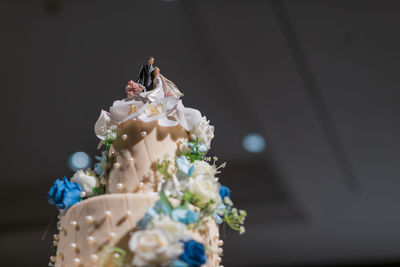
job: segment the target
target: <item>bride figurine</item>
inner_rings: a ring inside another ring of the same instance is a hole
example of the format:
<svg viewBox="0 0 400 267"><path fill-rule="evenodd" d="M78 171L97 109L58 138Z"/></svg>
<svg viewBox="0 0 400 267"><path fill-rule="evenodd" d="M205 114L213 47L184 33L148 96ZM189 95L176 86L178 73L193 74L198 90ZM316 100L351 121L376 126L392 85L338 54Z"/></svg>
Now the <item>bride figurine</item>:
<svg viewBox="0 0 400 267"><path fill-rule="evenodd" d="M156 66L152 72L151 71L152 84L149 86L153 89L152 90L145 92L140 93L140 97L147 98L150 102L154 102L159 99L162 98L171 96L175 97L179 99L179 98L184 95L182 94L174 83L166 78L160 73L160 69Z"/></svg>

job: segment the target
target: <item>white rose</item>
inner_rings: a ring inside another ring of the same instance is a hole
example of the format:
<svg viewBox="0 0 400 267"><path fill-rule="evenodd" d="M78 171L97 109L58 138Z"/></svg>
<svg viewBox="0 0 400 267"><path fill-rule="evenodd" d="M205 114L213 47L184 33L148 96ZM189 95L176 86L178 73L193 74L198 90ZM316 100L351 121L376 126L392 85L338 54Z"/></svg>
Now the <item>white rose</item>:
<svg viewBox="0 0 400 267"><path fill-rule="evenodd" d="M152 221L152 224L154 228L163 230L168 236L172 243L178 242L181 240L186 240L190 238L190 236L188 232L187 227L185 224L175 221L174 221L168 216L162 216L164 217L157 218Z"/></svg>
<svg viewBox="0 0 400 267"><path fill-rule="evenodd" d="M149 229L135 232L132 236L129 241L129 248L134 254L132 265L142 267L146 266L149 267L154 266L158 266L166 264L176 258L183 253L183 245L181 242L173 243L170 241L168 237L163 230L159 229Z"/></svg>
<svg viewBox="0 0 400 267"><path fill-rule="evenodd" d="M204 144L209 148L210 148L211 141L214 137L214 126L210 125L209 121L204 115L201 120L190 132L190 136L192 140L196 140L196 138L198 138L200 142Z"/></svg>
<svg viewBox="0 0 400 267"><path fill-rule="evenodd" d="M219 190L220 184L216 181L215 177L207 175L199 175L198 177L194 178L189 178L187 179L189 183L188 184L189 190L193 193L199 198L200 202L197 204L202 205L203 205L210 201L210 200L214 200L216 204L218 202L220 198L219 194Z"/></svg>
<svg viewBox="0 0 400 267"><path fill-rule="evenodd" d="M194 178L201 176L210 176L215 177L216 173L217 173L217 169L215 165L210 165L208 162L200 160L196 160L193 164L194 169L192 175L190 175Z"/></svg>
<svg viewBox="0 0 400 267"><path fill-rule="evenodd" d="M82 170L78 170L73 176L71 179L72 182L75 182L80 185L85 192L86 192L86 196L92 196L93 192L92 188L94 187L98 187L99 185L99 181L96 176L94 172L89 170L85 172Z"/></svg>

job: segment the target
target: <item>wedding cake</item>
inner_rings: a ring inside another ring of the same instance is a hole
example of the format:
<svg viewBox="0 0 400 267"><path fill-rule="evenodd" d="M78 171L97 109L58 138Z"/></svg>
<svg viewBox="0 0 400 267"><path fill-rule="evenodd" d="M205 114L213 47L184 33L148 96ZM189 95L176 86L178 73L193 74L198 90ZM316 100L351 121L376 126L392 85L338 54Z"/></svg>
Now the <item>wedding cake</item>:
<svg viewBox="0 0 400 267"><path fill-rule="evenodd" d="M93 169L79 170L70 178L57 179L48 194L49 202L59 209L57 228L59 232L55 234L53 243L54 253L50 258L49 266L171 266L177 267L212 266L220 266L221 262L223 242L220 238L218 225L224 223L241 233L245 232L243 225L246 214L243 210L237 210L232 203L229 189L219 183L217 176L226 163L216 166L217 158L207 156L214 133L214 128L198 110L185 107L180 99L183 95L177 87L160 73L158 67L151 70L151 84L129 81L125 88L127 95L125 99L115 101L108 111L102 110L94 128L97 136L100 140L98 148L105 147Z"/></svg>

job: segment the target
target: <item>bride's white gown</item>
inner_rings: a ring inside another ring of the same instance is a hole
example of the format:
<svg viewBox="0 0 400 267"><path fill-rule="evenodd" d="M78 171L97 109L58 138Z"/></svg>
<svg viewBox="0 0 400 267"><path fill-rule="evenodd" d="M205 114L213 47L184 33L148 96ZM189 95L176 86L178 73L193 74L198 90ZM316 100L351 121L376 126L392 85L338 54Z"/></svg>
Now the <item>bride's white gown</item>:
<svg viewBox="0 0 400 267"><path fill-rule="evenodd" d="M154 88L148 92L144 92L140 94L141 97L146 98L151 102L154 102L159 99L163 98L167 96L173 96L179 98L183 95L182 94L174 83L169 80L162 75L160 74L153 80Z"/></svg>

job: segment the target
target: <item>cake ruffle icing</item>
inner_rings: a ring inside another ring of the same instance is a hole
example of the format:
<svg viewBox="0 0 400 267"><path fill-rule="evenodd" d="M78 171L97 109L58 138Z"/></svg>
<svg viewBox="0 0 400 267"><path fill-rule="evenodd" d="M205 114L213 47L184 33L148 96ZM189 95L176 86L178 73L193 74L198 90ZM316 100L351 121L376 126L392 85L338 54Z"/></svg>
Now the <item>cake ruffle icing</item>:
<svg viewBox="0 0 400 267"><path fill-rule="evenodd" d="M221 263L223 241L219 239L218 224L224 223L243 234L246 211L235 209L228 187L221 185L217 176L226 163L217 165L217 158L207 156L214 134L214 128L198 110L184 106L180 98L183 94L178 90L174 84L161 75L157 77L160 87L143 93L141 86L131 81L127 85L127 98L115 101L108 111L102 110L94 128L96 136L100 139L99 148L104 148L93 169L79 170L69 179L65 177L55 181L48 194L49 202L59 209L58 234L54 235L53 247L54 253L51 257L49 266L170 266L174 267L217 266Z"/></svg>

